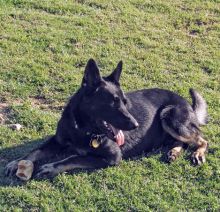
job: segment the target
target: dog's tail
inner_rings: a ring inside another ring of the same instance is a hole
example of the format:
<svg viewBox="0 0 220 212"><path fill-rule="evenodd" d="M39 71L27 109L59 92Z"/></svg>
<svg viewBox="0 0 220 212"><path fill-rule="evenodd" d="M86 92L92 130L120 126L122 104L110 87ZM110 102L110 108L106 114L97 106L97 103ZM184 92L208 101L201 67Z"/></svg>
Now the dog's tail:
<svg viewBox="0 0 220 212"><path fill-rule="evenodd" d="M198 121L200 125L206 125L208 121L208 117L207 106L206 101L204 99L198 92L191 88L189 91L192 99L192 107L197 117Z"/></svg>

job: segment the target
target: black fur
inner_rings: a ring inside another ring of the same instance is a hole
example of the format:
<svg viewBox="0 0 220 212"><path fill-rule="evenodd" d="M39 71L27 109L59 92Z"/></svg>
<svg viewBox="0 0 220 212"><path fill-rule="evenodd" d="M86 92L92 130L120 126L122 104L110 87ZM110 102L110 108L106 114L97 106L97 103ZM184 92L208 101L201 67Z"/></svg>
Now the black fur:
<svg viewBox="0 0 220 212"><path fill-rule="evenodd" d="M119 81L122 69L122 62L120 62L115 70L108 77L101 77L99 70L94 60L90 59L87 64L80 89L74 94L65 108L57 127L56 134L43 145L39 149L44 155L38 158L33 158L28 155L23 159L29 159L34 162L48 156L58 153L62 149L67 149L74 155L64 160L53 163L52 165L54 173L50 173L50 170L47 165L42 166L38 172L37 177L56 174L62 171L60 167L72 167L65 170L69 170L75 168L101 168L118 164L122 158L126 158L139 155L144 151L149 151L164 144L167 138L171 138L161 124L161 120L179 135L187 138L196 133L199 133L199 122L191 105L185 99L173 92L166 90L156 88L152 89L147 89L131 92L124 94L120 87ZM118 129L122 129L125 137L125 144L119 147L112 136L103 124L103 120ZM95 148L90 145L91 136L95 134L103 134L102 142L98 148ZM11 174L14 170L7 168L7 173ZM196 105L196 97L192 103ZM60 171L55 172L59 167Z"/></svg>

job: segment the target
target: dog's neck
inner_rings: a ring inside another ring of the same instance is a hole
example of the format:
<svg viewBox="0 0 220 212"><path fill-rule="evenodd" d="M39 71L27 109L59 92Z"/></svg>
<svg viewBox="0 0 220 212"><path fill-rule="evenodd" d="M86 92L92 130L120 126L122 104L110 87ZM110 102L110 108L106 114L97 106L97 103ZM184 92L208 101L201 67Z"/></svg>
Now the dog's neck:
<svg viewBox="0 0 220 212"><path fill-rule="evenodd" d="M94 132L92 131L94 130L90 127L94 124L91 119L87 114L83 113L81 113L80 108L80 102L82 102L83 95L85 94L85 90L81 87L72 97L69 101L69 102L65 109L64 112L65 114L65 110L68 117L67 117L71 122L72 127L73 125L73 130L81 132L79 133L81 134L86 134Z"/></svg>

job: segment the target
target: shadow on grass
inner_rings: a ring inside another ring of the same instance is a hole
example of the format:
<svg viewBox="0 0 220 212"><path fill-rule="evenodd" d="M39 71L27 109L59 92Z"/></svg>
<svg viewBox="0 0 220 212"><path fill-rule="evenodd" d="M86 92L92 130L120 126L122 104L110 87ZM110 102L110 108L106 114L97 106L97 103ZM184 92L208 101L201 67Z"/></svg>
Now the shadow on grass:
<svg viewBox="0 0 220 212"><path fill-rule="evenodd" d="M0 149L0 186L9 186L7 185L13 186L20 185L25 183L19 180L14 177L9 177L5 176L5 166L11 161L23 156L27 154L32 150L36 148L41 145L44 141L44 139L37 139L39 140L34 140L29 142L25 142L25 143L20 145L2 149L1 151Z"/></svg>

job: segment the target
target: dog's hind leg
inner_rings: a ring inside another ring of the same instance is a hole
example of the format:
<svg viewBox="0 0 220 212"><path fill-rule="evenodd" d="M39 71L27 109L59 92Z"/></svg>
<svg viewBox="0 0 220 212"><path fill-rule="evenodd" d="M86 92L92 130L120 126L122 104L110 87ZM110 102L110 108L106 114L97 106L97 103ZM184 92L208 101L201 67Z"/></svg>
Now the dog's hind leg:
<svg viewBox="0 0 220 212"><path fill-rule="evenodd" d="M33 162L34 163L36 162L52 156L53 155L54 155L62 150L62 146L57 142L55 136L54 136L50 138L45 142L45 143L36 149L32 151L28 154L27 155L15 160L8 163L5 169L5 173L7 176L11 176L14 175L17 170L18 166L18 162L21 160L29 160Z"/></svg>
<svg viewBox="0 0 220 212"><path fill-rule="evenodd" d="M165 131L174 138L180 142L188 144L192 144L196 146L197 147L196 151L192 154L192 160L194 164L199 165L200 165L205 162L205 154L208 148L208 142L203 138L202 138L197 121L197 120L194 113L189 107L174 106L170 105L163 109L160 115L161 119L162 126Z"/></svg>
<svg viewBox="0 0 220 212"><path fill-rule="evenodd" d="M192 154L192 159L193 163L197 165L197 164L200 165L206 161L205 156L206 151L207 153L208 147L208 142L203 138L199 135L200 136L198 136L194 139L194 143L197 147L196 151Z"/></svg>

